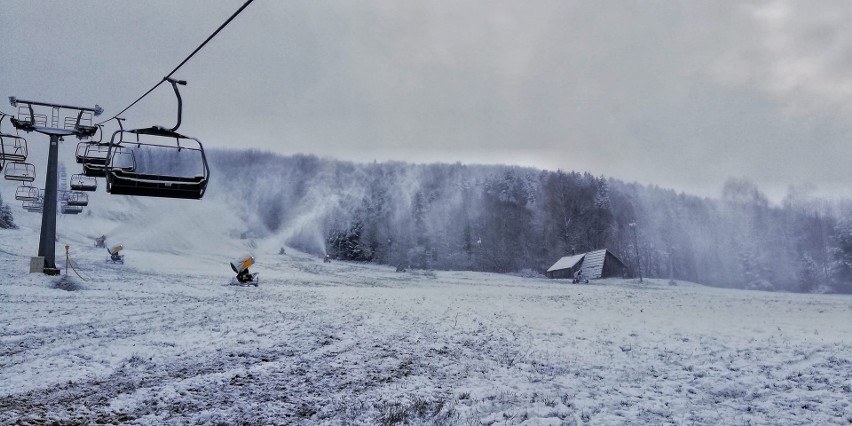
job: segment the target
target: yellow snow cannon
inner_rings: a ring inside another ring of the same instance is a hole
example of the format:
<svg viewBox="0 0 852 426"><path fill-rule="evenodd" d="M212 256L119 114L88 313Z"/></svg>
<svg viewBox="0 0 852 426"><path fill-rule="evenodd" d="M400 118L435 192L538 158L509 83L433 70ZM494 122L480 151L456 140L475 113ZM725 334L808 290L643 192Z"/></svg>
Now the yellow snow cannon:
<svg viewBox="0 0 852 426"><path fill-rule="evenodd" d="M250 273L248 268L254 264L255 260L253 256L249 255L230 262L231 269L238 275L231 282L232 285L249 286L251 285L258 286L259 280L256 273Z"/></svg>
<svg viewBox="0 0 852 426"><path fill-rule="evenodd" d="M119 263L124 264L124 255L119 254L120 251L123 250L123 245L119 244L116 244L107 248L108 253L109 251L110 256L106 261L114 263Z"/></svg>

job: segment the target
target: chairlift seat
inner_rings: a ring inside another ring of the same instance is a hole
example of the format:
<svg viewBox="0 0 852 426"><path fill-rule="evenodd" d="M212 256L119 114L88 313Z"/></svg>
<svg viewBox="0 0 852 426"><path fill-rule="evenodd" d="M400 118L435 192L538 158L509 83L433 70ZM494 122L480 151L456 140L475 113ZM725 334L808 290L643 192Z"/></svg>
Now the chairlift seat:
<svg viewBox="0 0 852 426"><path fill-rule="evenodd" d="M127 169L111 169L107 181L107 192L112 194L189 199L202 199L206 187L207 181L204 176L185 177L135 173Z"/></svg>

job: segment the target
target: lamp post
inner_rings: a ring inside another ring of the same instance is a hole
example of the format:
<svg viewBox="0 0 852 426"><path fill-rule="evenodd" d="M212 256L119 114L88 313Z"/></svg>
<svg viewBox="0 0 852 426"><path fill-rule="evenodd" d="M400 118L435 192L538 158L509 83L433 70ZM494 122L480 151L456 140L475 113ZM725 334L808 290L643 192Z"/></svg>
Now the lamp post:
<svg viewBox="0 0 852 426"><path fill-rule="evenodd" d="M639 279L639 283L643 283L641 271L641 261L639 253L637 227L636 222L629 222L629 226L633 231L634 241L634 245L637 262L637 268Z"/></svg>

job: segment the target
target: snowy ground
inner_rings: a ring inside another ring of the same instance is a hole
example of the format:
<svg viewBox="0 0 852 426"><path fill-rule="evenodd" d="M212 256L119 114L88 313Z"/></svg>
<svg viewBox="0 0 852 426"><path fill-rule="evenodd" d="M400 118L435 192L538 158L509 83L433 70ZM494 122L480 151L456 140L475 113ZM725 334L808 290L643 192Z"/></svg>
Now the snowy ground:
<svg viewBox="0 0 852 426"><path fill-rule="evenodd" d="M96 193L89 214L59 217L58 264L64 265L63 244L71 244L71 255L85 281L72 274L67 280L27 273L29 258L37 252L39 216L14 207L20 230L0 231L0 424L57 422L164 423L379 424L852 424L852 296L784 294L716 289L688 283L601 281L586 285L483 273L418 271L398 273L387 267L331 262L289 249L281 256L277 240L239 240L239 223L215 197L200 202L125 198ZM261 281L259 288L225 286L232 275L228 262L243 252L254 252ZM102 233L127 247L125 265L106 264L106 250L93 248L92 239ZM3 199L12 204L14 187L3 185Z"/></svg>

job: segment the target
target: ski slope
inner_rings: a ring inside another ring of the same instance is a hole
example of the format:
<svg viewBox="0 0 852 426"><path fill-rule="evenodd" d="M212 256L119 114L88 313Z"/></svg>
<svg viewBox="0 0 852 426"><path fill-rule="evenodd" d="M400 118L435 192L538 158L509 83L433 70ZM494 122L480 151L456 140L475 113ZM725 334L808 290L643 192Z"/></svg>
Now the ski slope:
<svg viewBox="0 0 852 426"><path fill-rule="evenodd" d="M59 217L56 253L59 267L65 267L64 244L68 244L76 269L66 278L27 273L30 258L37 250L41 215L24 212L13 199L14 186L4 182L0 188L21 229L0 232L0 423L91 422L146 424L222 423L299 424L704 424L851 424L852 416L852 296L788 294L719 289L688 283L669 284L664 281L603 280L586 285L485 273L414 271L399 273L386 266L323 261L320 257L288 249L282 255L277 237L240 239L246 223L223 198L211 193L201 201L164 200L93 194L85 214ZM226 285L233 275L227 263L243 253L254 253L261 286L245 288ZM109 243L124 243L125 265L108 264L106 250L93 247L94 237L105 234Z"/></svg>

